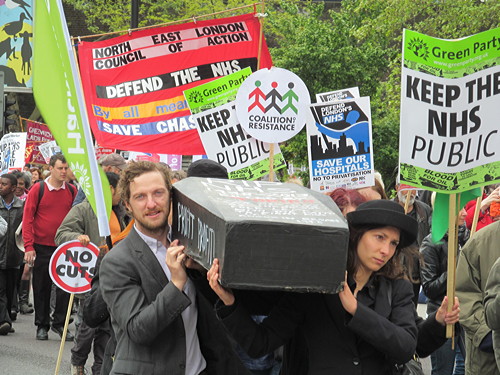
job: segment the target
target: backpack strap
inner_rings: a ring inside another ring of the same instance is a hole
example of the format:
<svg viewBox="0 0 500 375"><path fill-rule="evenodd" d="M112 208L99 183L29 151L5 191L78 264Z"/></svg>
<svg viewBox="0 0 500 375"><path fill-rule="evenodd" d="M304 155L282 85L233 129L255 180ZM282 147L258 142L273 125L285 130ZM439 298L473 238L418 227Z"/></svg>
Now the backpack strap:
<svg viewBox="0 0 500 375"><path fill-rule="evenodd" d="M39 181L39 189L38 200L38 204L39 204L44 194L44 180L40 180L42 181Z"/></svg>
<svg viewBox="0 0 500 375"><path fill-rule="evenodd" d="M45 187L44 180L38 181L39 185L38 204L40 203L42 198L44 194L44 189ZM74 201L76 194L76 188L70 183L66 183L66 185L68 188Z"/></svg>
<svg viewBox="0 0 500 375"><path fill-rule="evenodd" d="M69 190L70 190L73 200L75 199L76 193L76 189L71 183L67 183L66 181L66 187L67 185Z"/></svg>

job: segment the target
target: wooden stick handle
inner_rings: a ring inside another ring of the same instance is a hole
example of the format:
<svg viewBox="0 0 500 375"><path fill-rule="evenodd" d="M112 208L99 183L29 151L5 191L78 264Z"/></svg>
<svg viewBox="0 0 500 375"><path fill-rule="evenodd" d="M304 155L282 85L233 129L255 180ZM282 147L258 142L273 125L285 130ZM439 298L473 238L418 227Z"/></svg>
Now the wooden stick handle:
<svg viewBox="0 0 500 375"><path fill-rule="evenodd" d="M72 307L74 299L74 293L71 293L70 296L70 300L69 300L65 323L61 340L60 348L58 356L57 361L55 372L55 375L58 375L62 358L63 351L66 338L69 321L71 315Z"/></svg>
<svg viewBox="0 0 500 375"><path fill-rule="evenodd" d="M408 212L409 203L411 195L411 191L409 189L406 194L405 204L404 207L404 211L406 215Z"/></svg>
<svg viewBox="0 0 500 375"><path fill-rule="evenodd" d="M270 143L269 146L270 146L269 149L269 181L272 182L274 181L274 143Z"/></svg>
<svg viewBox="0 0 500 375"><path fill-rule="evenodd" d="M451 312L454 303L455 289L456 262L457 244L457 205L456 194L450 194L449 201L449 217L448 240L448 253L447 276L447 291L448 301L447 312ZM446 326L446 338L453 338L454 328L453 323Z"/></svg>
<svg viewBox="0 0 500 375"><path fill-rule="evenodd" d="M264 36L264 18L260 16L259 21L260 28L259 39L258 47L257 66L257 70L261 69L261 57L262 53L261 53ZM265 10L265 5L263 1L261 4L261 13L264 14Z"/></svg>

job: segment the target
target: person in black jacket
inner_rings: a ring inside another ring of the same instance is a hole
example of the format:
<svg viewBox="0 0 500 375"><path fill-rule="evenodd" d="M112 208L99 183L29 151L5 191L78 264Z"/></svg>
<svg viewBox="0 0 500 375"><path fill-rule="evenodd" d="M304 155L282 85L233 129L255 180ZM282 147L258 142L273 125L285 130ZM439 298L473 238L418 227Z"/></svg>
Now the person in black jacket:
<svg viewBox="0 0 500 375"><path fill-rule="evenodd" d="M15 192L17 187L17 178L12 174L3 174L0 179L0 217L2 217L5 231L0 237L0 335L6 335L14 332L11 321L15 320L12 310L17 280L20 272L20 267L23 263L23 254L16 245L15 236L16 230L22 222L23 214L24 202L15 196Z"/></svg>
<svg viewBox="0 0 500 375"><path fill-rule="evenodd" d="M443 298L447 292L447 275L448 253L448 235L446 234L442 241L434 244L430 234L423 240L420 251L424 259L424 265L421 269L421 277L423 289L428 298L427 309L429 315L438 309ZM455 336L457 341L456 349L452 349L451 339L431 354L432 374L447 375L459 375L465 373L464 364L465 350L459 334ZM469 237L470 233L465 224L466 210L462 209L459 214L458 221L458 243L459 249L464 246ZM460 326L458 326L457 333L460 333Z"/></svg>
<svg viewBox="0 0 500 375"><path fill-rule="evenodd" d="M101 326L102 329L107 329L110 335L109 339L104 350L101 368L101 375L108 375L111 371L116 344L116 339L111 325L109 312L100 292L99 283L99 270L103 255L101 253L96 264L96 271L91 283L92 287L90 294L84 301L83 316L83 320L89 327L94 328Z"/></svg>
<svg viewBox="0 0 500 375"><path fill-rule="evenodd" d="M417 332L414 307L411 299L413 294L411 284L402 278L401 266L395 254L403 247L413 242L418 231L415 220L405 215L402 207L395 202L382 200L365 202L347 216L350 228L346 281L345 289L337 295L309 294L285 295L261 324L254 323L230 290L224 289L218 282L218 261L216 260L207 275L210 284L222 302L217 305L218 316L240 345L252 356L260 356L287 342L299 326L304 336L308 350L308 375L338 374L391 374L396 363L401 364L410 360L415 352L417 341Z"/></svg>

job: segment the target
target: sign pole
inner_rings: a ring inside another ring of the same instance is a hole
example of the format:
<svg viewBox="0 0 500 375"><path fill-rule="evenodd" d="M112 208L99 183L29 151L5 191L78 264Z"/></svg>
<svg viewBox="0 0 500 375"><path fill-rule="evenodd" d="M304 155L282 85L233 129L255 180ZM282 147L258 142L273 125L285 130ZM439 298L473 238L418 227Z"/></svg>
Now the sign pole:
<svg viewBox="0 0 500 375"><path fill-rule="evenodd" d="M404 207L404 211L406 215L408 212L409 203L411 194L411 192L409 189L406 194L405 204Z"/></svg>
<svg viewBox="0 0 500 375"><path fill-rule="evenodd" d="M274 143L270 143L269 146L269 181L272 182L274 181Z"/></svg>
<svg viewBox="0 0 500 375"><path fill-rule="evenodd" d="M260 66L261 60L261 53L262 43L264 36L263 30L264 24L263 19L265 16L265 5L264 0L261 4L261 13L257 15L255 15L259 17L260 30L259 39L258 49L257 64L257 70L261 69L261 64Z"/></svg>
<svg viewBox="0 0 500 375"><path fill-rule="evenodd" d="M455 291L454 289L455 285L456 265L457 241L457 199L456 194L450 194L449 201L449 217L448 240L448 255L447 278L447 293L448 301L447 312L451 312L454 304ZM446 337L451 339L454 335L454 325L450 324L446 326Z"/></svg>
<svg viewBox="0 0 500 375"><path fill-rule="evenodd" d="M264 36L263 27L264 29L265 6L264 0L261 4L261 13L258 15L259 19L260 28L259 39L258 53L257 60L257 71L262 67L260 65L261 61L261 51L262 43ZM269 181L272 182L274 181L274 143L270 143L269 160Z"/></svg>
<svg viewBox="0 0 500 375"><path fill-rule="evenodd" d="M58 375L63 353L64 345L67 333L68 326L73 304L74 297L74 293L71 293L67 311L63 333L61 340L60 348L58 356L57 361L55 372L55 375Z"/></svg>

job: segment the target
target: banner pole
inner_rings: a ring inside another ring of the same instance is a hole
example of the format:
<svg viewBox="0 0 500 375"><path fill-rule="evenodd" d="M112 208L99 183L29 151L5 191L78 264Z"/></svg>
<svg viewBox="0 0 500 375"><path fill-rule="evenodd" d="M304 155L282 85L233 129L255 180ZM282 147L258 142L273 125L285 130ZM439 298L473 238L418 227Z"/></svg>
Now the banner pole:
<svg viewBox="0 0 500 375"><path fill-rule="evenodd" d="M450 194L449 201L449 215L448 238L448 253L447 276L447 293L448 301L447 312L451 312L454 304L455 291L454 289L455 285L456 267L457 242L457 199L456 194ZM446 327L446 338L452 338L454 333L454 325L449 323Z"/></svg>
<svg viewBox="0 0 500 375"><path fill-rule="evenodd" d="M94 192L95 212L98 220L99 232L100 236L105 237L110 235L108 214L106 208L106 204L103 189L103 182L95 156L95 151L88 119L86 105L82 87L78 58L75 45L72 45L72 50L74 61L74 80L81 112L81 117L84 136L84 140L88 154L88 158ZM108 182L106 178L104 181L108 187Z"/></svg>
<svg viewBox="0 0 500 375"><path fill-rule="evenodd" d="M33 123L44 125L48 125L46 124L45 123L33 120L31 120L28 118L21 117L19 118L25 121L29 121Z"/></svg>
<svg viewBox="0 0 500 375"><path fill-rule="evenodd" d="M473 220L471 228L470 237L471 238L472 238L476 231L478 222L480 209L481 203L483 198L484 186L481 186L480 191L480 196L476 199L476 203Z"/></svg>
<svg viewBox="0 0 500 375"><path fill-rule="evenodd" d="M55 375L58 375L63 353L64 345L67 334L70 316L71 314L74 297L74 293L71 293L70 296L70 300L69 300L65 323L61 340L60 348L58 356L57 361L55 372Z"/></svg>

